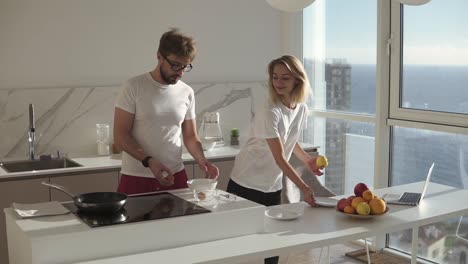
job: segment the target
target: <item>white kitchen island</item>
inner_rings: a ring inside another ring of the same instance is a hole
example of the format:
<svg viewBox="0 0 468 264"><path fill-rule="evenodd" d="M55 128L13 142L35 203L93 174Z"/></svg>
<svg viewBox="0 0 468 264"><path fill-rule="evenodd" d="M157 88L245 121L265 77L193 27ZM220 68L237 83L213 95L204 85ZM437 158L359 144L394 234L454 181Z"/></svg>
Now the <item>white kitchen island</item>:
<svg viewBox="0 0 468 264"><path fill-rule="evenodd" d="M153 251L162 250L211 241L258 233L262 233L264 229L264 206L241 198L231 195L227 198L221 195L214 202L197 204L211 210L207 213L191 215L147 221L135 222L91 228L73 214L23 219L18 219L11 208L5 208L5 212L9 255L9 262L16 264L39 264L67 263ZM188 201L194 201L192 193L187 189L183 189L170 192ZM218 190L219 194L227 193Z"/></svg>
<svg viewBox="0 0 468 264"><path fill-rule="evenodd" d="M8 257L6 233L5 217L3 213L3 208L10 207L13 202L20 203L35 203L51 201L58 201L63 202L71 200L68 196L58 191L50 191L48 188L41 185L42 181L57 183L67 187L76 194L100 191L116 191L118 184L121 161L118 157L110 156L105 156L101 157L82 157L78 158L72 157L73 162L74 161L84 166L79 167L23 172L19 172L9 173L0 168L0 263L8 263ZM220 176L218 179L218 188L225 190L234 161L234 158L239 151L239 146L226 146L217 148L205 152L205 156L219 168L220 172ZM197 166L188 153L182 156L189 179L204 177L204 173ZM307 144L302 144L303 148L311 155L315 155L318 147ZM297 159L293 158L292 164ZM283 196L288 197L287 192ZM18 192L19 188L23 191Z"/></svg>
<svg viewBox="0 0 468 264"><path fill-rule="evenodd" d="M83 264L123 264L136 263L140 264L161 263L175 263L179 264L200 263L220 263L227 264L240 262L277 255L289 254L314 248L337 244L406 229L413 229L413 254L412 263L416 264L416 256L418 239L417 232L421 226L445 220L454 217L468 214L468 204L463 201L468 201L468 191L439 184L431 183L425 198L418 207L412 206L390 205L390 212L385 215L366 220L354 218L337 213L334 208L316 208L306 207L303 216L297 219L288 221L281 221L265 218L265 232L238 237L149 252L83 262L77 262ZM419 182L402 186L380 189L375 192L380 196L387 192L398 193L405 191L422 191L423 182ZM285 208L297 206L297 204L287 204L278 206Z"/></svg>

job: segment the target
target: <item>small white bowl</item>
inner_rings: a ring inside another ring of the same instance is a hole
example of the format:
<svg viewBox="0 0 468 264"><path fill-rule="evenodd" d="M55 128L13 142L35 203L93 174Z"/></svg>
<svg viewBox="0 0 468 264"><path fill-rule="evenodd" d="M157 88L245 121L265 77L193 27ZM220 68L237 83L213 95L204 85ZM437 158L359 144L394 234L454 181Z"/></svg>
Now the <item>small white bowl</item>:
<svg viewBox="0 0 468 264"><path fill-rule="evenodd" d="M216 146L216 142L214 141L205 141L207 142L202 142L202 146L203 150L208 151L212 149Z"/></svg>

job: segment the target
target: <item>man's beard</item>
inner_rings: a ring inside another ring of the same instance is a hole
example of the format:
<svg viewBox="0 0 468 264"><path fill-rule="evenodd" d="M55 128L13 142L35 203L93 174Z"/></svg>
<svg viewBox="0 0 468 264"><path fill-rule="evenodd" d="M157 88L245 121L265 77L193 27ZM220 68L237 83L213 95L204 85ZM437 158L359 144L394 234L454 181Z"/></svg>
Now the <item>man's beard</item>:
<svg viewBox="0 0 468 264"><path fill-rule="evenodd" d="M173 84L177 83L178 79L170 78L170 75L166 74L162 69L162 66L160 69L160 73L161 77L164 81L165 83L169 84Z"/></svg>

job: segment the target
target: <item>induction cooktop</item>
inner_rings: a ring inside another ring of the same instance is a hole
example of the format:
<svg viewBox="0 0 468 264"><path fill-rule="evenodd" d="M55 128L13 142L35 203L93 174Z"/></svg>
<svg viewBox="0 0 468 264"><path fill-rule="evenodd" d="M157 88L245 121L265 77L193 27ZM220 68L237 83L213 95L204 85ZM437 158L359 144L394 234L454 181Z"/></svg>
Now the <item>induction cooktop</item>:
<svg viewBox="0 0 468 264"><path fill-rule="evenodd" d="M122 209L115 213L111 214L86 214L79 211L76 207L73 202L64 203L63 205L67 208L74 214L91 227L98 227L112 225L160 219L212 212L210 210L183 199L173 194L166 192L161 192L159 193L154 193L141 195L129 196L125 205Z"/></svg>

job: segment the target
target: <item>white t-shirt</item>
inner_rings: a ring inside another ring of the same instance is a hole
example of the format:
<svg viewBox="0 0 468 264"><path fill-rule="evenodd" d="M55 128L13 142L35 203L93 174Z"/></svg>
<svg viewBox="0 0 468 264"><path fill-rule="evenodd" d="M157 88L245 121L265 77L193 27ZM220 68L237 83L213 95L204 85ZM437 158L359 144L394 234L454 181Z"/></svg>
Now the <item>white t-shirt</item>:
<svg viewBox="0 0 468 264"><path fill-rule="evenodd" d="M181 123L185 120L195 119L195 102L194 93L191 87L179 80L176 84L170 85L163 85L154 80L148 72L130 79L126 82L117 98L115 106L135 115L133 124L132 135L145 152L146 154L151 156L167 167L174 173L183 169L182 152ZM122 154L122 166L121 173L127 175L153 178L154 177L149 168L145 168L140 161L135 159L124 151Z"/></svg>
<svg viewBox="0 0 468 264"><path fill-rule="evenodd" d="M275 192L282 189L282 172L275 161L266 139L271 138L279 138L283 146L286 160L289 160L293 151L294 147L307 123L307 106L303 103L297 104L296 109L289 109L281 103L275 105L268 100L264 105L262 109L257 110L251 128L249 139L241 148L240 152L236 157L234 167L231 173L231 178L238 184L244 187L264 192Z"/></svg>

